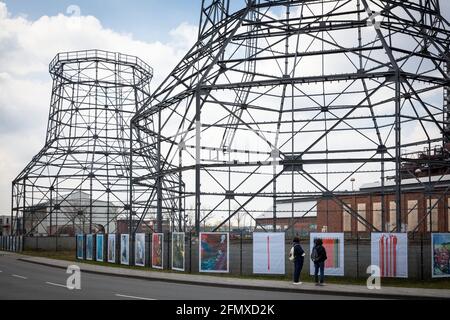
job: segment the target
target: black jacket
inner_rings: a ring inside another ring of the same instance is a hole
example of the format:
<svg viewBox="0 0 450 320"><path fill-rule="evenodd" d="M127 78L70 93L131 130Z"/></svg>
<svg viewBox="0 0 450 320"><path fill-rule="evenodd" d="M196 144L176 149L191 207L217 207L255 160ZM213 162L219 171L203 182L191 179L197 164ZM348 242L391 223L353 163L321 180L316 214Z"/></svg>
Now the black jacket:
<svg viewBox="0 0 450 320"><path fill-rule="evenodd" d="M292 246L294 246L294 260L298 260L303 259L304 251L302 247L299 243L296 243Z"/></svg>
<svg viewBox="0 0 450 320"><path fill-rule="evenodd" d="M327 260L327 256L326 249L321 245L316 245L316 247L315 247L317 251L318 256L318 260L314 262L318 263L321 263L326 261Z"/></svg>

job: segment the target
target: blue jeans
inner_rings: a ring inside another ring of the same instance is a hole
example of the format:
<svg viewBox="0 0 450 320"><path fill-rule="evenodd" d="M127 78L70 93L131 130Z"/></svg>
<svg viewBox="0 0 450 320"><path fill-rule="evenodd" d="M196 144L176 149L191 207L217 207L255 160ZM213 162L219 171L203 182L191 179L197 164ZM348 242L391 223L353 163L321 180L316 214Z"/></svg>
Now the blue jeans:
<svg viewBox="0 0 450 320"><path fill-rule="evenodd" d="M297 283L300 281L300 276L303 266L304 262L304 258L302 257L300 258L295 260L294 263L294 282Z"/></svg>
<svg viewBox="0 0 450 320"><path fill-rule="evenodd" d="M319 278L318 276L320 270L320 283L323 283L324 281L324 276L325 262L321 262L319 263L314 263L315 271L315 282L318 283L319 283Z"/></svg>

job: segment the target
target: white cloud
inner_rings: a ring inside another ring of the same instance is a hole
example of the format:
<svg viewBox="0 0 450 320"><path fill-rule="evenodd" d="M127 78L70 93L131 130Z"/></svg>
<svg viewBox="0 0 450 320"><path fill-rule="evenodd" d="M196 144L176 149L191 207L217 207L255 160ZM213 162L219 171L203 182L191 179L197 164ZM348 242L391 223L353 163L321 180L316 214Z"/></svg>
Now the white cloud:
<svg viewBox="0 0 450 320"><path fill-rule="evenodd" d="M170 35L173 39L171 43L172 44L178 48L184 49L186 48L190 48L194 43L197 38L198 34L198 27L196 26L191 25L187 23L181 23L177 28L173 29L170 33Z"/></svg>
<svg viewBox="0 0 450 320"><path fill-rule="evenodd" d="M130 34L119 33L104 27L95 16L68 16L61 14L54 16L44 16L34 21L30 20L23 16L13 16L8 12L6 4L0 1L0 198L0 214L8 214L10 209L11 182L44 144L51 91L51 79L48 73L48 64L58 52L91 49L100 49L138 56L154 68L155 76L153 82L153 89L167 75L189 48L196 37L195 27L184 23L169 33L167 43L157 42L149 43L137 40Z"/></svg>
<svg viewBox="0 0 450 320"><path fill-rule="evenodd" d="M6 4L0 2L0 19L2 19L6 18L8 13L7 10Z"/></svg>

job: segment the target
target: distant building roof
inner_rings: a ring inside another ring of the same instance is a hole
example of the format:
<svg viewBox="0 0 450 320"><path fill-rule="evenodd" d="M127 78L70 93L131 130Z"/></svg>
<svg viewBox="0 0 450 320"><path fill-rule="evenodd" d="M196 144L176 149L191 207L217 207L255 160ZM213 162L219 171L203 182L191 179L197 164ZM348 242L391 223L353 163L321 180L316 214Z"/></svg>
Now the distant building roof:
<svg viewBox="0 0 450 320"><path fill-rule="evenodd" d="M317 217L317 201L302 201L294 200L294 218L309 217ZM287 202L283 201L277 203L277 218L292 218L292 202ZM257 219L273 219L273 206L268 209L268 210L257 217Z"/></svg>
<svg viewBox="0 0 450 320"><path fill-rule="evenodd" d="M55 197L54 202L55 203L61 202L65 206L69 205L72 206L77 206L84 207L90 205L91 199L90 194L79 190L74 190L68 193L59 195ZM112 208L116 207L113 202L109 202L97 199L94 197L92 200L92 205L95 207L104 207L108 206ZM28 208L35 210L40 209L44 209L50 205L50 200L43 202Z"/></svg>
<svg viewBox="0 0 450 320"><path fill-rule="evenodd" d="M406 191L409 190L413 190L424 189L431 180L432 185L436 187L448 187L450 180L450 175L436 175L438 176L424 177L420 177L408 179L401 180L402 190ZM381 182L376 182L364 184L360 187L360 192L369 191L373 191L381 189ZM387 180L384 185L385 190L387 191L395 188L395 180Z"/></svg>

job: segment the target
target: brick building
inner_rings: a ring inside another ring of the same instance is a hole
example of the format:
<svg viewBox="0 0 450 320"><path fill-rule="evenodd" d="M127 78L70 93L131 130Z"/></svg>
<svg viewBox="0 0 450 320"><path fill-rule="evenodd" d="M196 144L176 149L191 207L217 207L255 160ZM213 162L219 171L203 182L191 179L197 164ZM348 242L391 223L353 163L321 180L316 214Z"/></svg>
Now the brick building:
<svg viewBox="0 0 450 320"><path fill-rule="evenodd" d="M312 201L294 201L294 210L292 210L292 201L288 200L281 200L277 202L276 212L277 217L275 221L277 231L286 231L293 230L289 227L294 226L294 231L299 235L305 236L312 232L317 232L317 217L316 202ZM268 231L273 230L273 225L274 221L273 214L273 206L270 209L260 215L256 219L257 223L256 230L262 229L261 225Z"/></svg>
<svg viewBox="0 0 450 320"><path fill-rule="evenodd" d="M349 210L341 204L344 203L373 225L377 229L381 231L396 231L426 233L431 232L450 232L450 194L448 190L450 183L450 175L431 177L433 187L431 191L427 186L428 177L409 179L402 180L402 210L401 217L402 225L399 231L396 225L396 208L395 191L393 182L387 182L383 189L379 183L368 184L361 187L359 191L338 196L337 200L331 199L318 199L317 223L319 231L324 227L330 232L367 233L374 231L367 227L348 212ZM382 201L384 197L384 210L382 210Z"/></svg>

